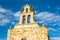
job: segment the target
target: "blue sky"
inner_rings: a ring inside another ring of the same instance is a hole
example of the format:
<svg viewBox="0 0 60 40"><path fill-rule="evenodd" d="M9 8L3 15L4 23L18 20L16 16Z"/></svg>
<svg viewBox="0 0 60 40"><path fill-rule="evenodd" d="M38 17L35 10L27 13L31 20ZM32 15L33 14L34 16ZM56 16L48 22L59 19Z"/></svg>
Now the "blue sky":
<svg viewBox="0 0 60 40"><path fill-rule="evenodd" d="M0 40L6 40L7 36L7 32L11 25L12 27L13 28L15 24L19 21L19 14L21 10L21 9L26 3L27 2L28 2L30 6L34 8L35 12L34 10L35 14L34 12L34 20L38 22L41 27L43 22L47 27L48 25L48 33L51 40L60 40L60 0L22 0L24 1L20 0L0 0Z"/></svg>

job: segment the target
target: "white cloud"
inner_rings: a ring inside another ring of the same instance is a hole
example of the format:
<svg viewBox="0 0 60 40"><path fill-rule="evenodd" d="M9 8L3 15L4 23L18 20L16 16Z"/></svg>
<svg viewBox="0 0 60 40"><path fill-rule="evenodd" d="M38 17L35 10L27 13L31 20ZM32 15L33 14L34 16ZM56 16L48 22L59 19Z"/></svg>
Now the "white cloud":
<svg viewBox="0 0 60 40"><path fill-rule="evenodd" d="M4 15L0 14L0 19L5 17L4 16Z"/></svg>
<svg viewBox="0 0 60 40"><path fill-rule="evenodd" d="M15 13L10 10L8 10L4 8L0 7L0 25L4 26L5 25L9 23L14 24L17 22L14 22L19 20L20 12L21 11L19 11Z"/></svg>
<svg viewBox="0 0 60 40"><path fill-rule="evenodd" d="M57 31L57 29L53 28L48 28L48 31L52 30L53 31Z"/></svg>
<svg viewBox="0 0 60 40"><path fill-rule="evenodd" d="M0 12L5 13L7 13L11 11L6 9L5 9L1 7L0 8Z"/></svg>
<svg viewBox="0 0 60 40"><path fill-rule="evenodd" d="M0 21L0 25L3 25L1 26L5 25L11 21L8 19L3 19L1 20Z"/></svg>
<svg viewBox="0 0 60 40"><path fill-rule="evenodd" d="M14 17L15 20L19 20L20 16L20 11L19 11L15 13L14 15L15 19Z"/></svg>
<svg viewBox="0 0 60 40"><path fill-rule="evenodd" d="M51 38L49 39L51 40L60 40L60 37L53 37Z"/></svg>
<svg viewBox="0 0 60 40"><path fill-rule="evenodd" d="M60 30L60 28L56 28L59 30Z"/></svg>
<svg viewBox="0 0 60 40"><path fill-rule="evenodd" d="M54 26L59 25L60 27L60 16L56 14L48 12L41 12L37 14L36 13L35 17L40 24L40 21L44 21L45 24L48 24L49 22L49 25ZM52 23L53 23L53 24L52 25Z"/></svg>
<svg viewBox="0 0 60 40"><path fill-rule="evenodd" d="M56 8L59 9L60 9L60 8Z"/></svg>
<svg viewBox="0 0 60 40"><path fill-rule="evenodd" d="M56 28L50 28L49 26L48 30L49 36L58 37L60 37L60 29Z"/></svg>
<svg viewBox="0 0 60 40"><path fill-rule="evenodd" d="M49 6L46 8L51 8Z"/></svg>
<svg viewBox="0 0 60 40"><path fill-rule="evenodd" d="M10 22L10 19L12 18L11 14L12 16L13 12L9 10L5 9L1 7L0 8L0 25L3 25L1 26L5 25Z"/></svg>
<svg viewBox="0 0 60 40"><path fill-rule="evenodd" d="M35 16L41 19L50 20L52 20L51 16L52 17L55 15L48 12L42 12L40 13L39 13L36 15Z"/></svg>
<svg viewBox="0 0 60 40"><path fill-rule="evenodd" d="M38 13L38 11L35 11L35 13Z"/></svg>
<svg viewBox="0 0 60 40"><path fill-rule="evenodd" d="M11 22L12 25L16 24L14 23L16 22Z"/></svg>
<svg viewBox="0 0 60 40"><path fill-rule="evenodd" d="M15 17L19 17L20 15L20 11L16 12L14 15Z"/></svg>

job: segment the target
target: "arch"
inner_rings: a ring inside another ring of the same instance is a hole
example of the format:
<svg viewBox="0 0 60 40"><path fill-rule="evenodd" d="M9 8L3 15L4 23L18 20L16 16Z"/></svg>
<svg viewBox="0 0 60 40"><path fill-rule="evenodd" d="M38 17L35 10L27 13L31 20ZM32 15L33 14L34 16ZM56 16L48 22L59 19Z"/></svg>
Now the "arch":
<svg viewBox="0 0 60 40"><path fill-rule="evenodd" d="M26 16L24 15L23 14L23 19L22 23L25 24L26 22L26 18L25 20Z"/></svg>
<svg viewBox="0 0 60 40"><path fill-rule="evenodd" d="M28 15L28 19L27 22L30 23L30 15Z"/></svg>
<svg viewBox="0 0 60 40"><path fill-rule="evenodd" d="M28 12L28 8L26 8L26 12Z"/></svg>
<svg viewBox="0 0 60 40"><path fill-rule="evenodd" d="M21 40L26 40L26 38L22 38Z"/></svg>

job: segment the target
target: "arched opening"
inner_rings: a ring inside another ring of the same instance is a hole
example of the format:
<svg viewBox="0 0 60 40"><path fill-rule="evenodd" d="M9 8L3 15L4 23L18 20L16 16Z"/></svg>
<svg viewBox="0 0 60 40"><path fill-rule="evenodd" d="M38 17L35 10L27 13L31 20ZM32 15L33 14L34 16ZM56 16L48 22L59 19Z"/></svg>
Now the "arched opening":
<svg viewBox="0 0 60 40"><path fill-rule="evenodd" d="M30 23L30 15L28 15L28 21L26 22Z"/></svg>
<svg viewBox="0 0 60 40"><path fill-rule="evenodd" d="M26 12L28 12L28 8L26 8Z"/></svg>
<svg viewBox="0 0 60 40"><path fill-rule="evenodd" d="M26 40L26 38L22 38L21 40Z"/></svg>
<svg viewBox="0 0 60 40"><path fill-rule="evenodd" d="M24 14L22 23L25 24L26 18L25 20L25 16Z"/></svg>

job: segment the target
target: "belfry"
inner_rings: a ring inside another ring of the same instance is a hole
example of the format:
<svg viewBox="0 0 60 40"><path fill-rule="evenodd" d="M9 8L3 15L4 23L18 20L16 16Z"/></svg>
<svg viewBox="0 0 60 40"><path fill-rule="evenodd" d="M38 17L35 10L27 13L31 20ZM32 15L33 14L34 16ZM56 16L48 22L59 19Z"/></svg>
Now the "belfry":
<svg viewBox="0 0 60 40"><path fill-rule="evenodd" d="M13 29L12 28L8 29L7 40L48 40L48 28L45 26L39 26L37 22L34 21L34 9L32 7L31 8L29 4L25 4L27 5L23 6L21 11L20 16L19 22L15 25Z"/></svg>
<svg viewBox="0 0 60 40"><path fill-rule="evenodd" d="M35 9L31 8L30 7L27 3L22 9L22 10L20 14L20 18L21 16L20 21L21 25L23 23L27 24L30 23L34 23L33 17L34 13L33 15L34 10ZM24 20L25 20L25 21L24 22Z"/></svg>

